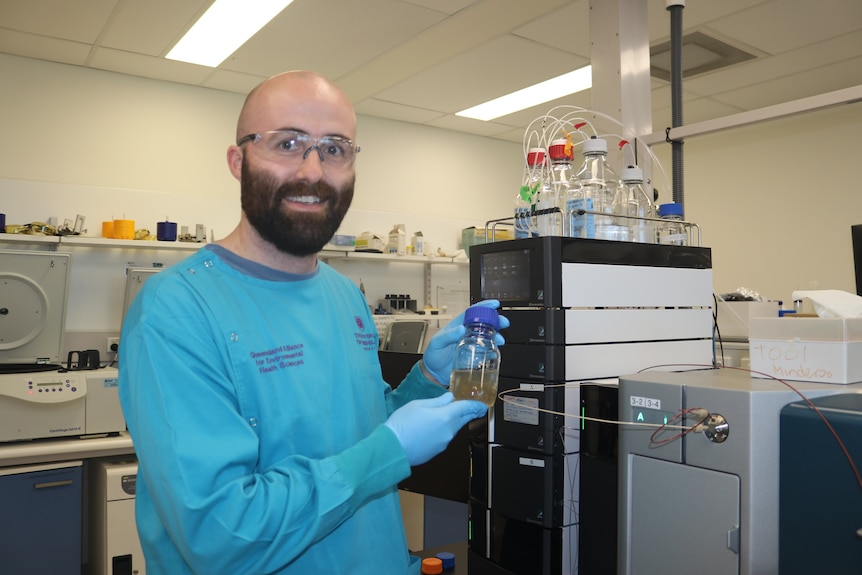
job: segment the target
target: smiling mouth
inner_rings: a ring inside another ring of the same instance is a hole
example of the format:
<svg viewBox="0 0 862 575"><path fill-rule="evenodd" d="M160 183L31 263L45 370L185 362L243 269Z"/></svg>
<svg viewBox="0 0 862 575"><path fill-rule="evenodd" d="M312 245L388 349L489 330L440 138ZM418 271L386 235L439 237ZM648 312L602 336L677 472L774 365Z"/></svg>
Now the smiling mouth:
<svg viewBox="0 0 862 575"><path fill-rule="evenodd" d="M312 205L319 204L324 202L324 200L318 196L299 196L295 197L286 197L285 200L292 202L308 205Z"/></svg>

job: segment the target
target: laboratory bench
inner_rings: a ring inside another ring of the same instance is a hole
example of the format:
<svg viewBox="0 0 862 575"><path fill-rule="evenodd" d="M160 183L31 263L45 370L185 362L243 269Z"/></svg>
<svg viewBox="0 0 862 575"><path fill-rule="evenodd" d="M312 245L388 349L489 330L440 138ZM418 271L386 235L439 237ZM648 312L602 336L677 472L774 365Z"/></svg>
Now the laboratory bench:
<svg viewBox="0 0 862 575"><path fill-rule="evenodd" d="M59 439L40 439L28 441L0 444L0 469L15 466L62 462L74 460L82 460L125 455L134 455L134 449L132 440L128 432L124 431L116 435L85 437L70 437Z"/></svg>

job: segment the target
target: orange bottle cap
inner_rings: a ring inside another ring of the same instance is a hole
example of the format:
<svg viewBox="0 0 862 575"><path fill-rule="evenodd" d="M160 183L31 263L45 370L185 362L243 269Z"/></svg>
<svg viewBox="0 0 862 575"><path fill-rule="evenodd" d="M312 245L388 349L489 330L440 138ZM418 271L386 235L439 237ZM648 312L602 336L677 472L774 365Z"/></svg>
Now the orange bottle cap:
<svg viewBox="0 0 862 575"><path fill-rule="evenodd" d="M443 572L443 568L442 561L438 558L427 558L422 560L421 571L422 574L433 575L441 574Z"/></svg>

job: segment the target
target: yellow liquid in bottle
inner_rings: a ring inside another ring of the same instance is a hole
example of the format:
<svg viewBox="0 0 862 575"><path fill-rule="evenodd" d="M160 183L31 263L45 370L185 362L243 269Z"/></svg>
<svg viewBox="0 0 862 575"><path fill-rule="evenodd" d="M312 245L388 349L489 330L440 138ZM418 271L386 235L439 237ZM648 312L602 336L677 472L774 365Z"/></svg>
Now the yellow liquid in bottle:
<svg viewBox="0 0 862 575"><path fill-rule="evenodd" d="M452 370L450 388L456 400L471 399L479 401L491 407L496 399L498 387L498 369L486 369L482 370Z"/></svg>

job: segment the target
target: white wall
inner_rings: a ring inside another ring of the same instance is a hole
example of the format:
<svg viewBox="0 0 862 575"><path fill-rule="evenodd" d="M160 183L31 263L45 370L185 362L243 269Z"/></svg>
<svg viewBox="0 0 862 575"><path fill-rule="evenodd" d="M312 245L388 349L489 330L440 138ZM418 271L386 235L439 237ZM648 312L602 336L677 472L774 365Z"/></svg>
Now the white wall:
<svg viewBox="0 0 862 575"><path fill-rule="evenodd" d="M743 286L772 299L783 300L788 306L794 289L835 289L856 293L850 225L862 224L862 189L855 174L860 162L859 135L862 131L862 103L856 103L690 139L684 144L685 194L686 218L702 226L704 245L712 248L715 290L719 293L732 292ZM670 145L662 144L653 147L669 174L671 169ZM671 190L662 191L662 202L671 201Z"/></svg>
<svg viewBox="0 0 862 575"><path fill-rule="evenodd" d="M225 151L234 138L236 119L244 97L237 94L0 54L0 123L4 128L0 144L0 179L69 184L92 233L98 230L100 220L123 215L151 227L165 215L172 217L170 197L199 200L197 223L206 223L211 211L229 206L230 215L214 214L219 221L238 221L238 184L227 170ZM359 233L367 226L384 235L396 223L418 216L407 229L412 234L422 222L446 232L446 236L428 238L433 244L455 250L462 225L482 225L486 220L508 215L522 173L520 145L416 125L360 116L357 139L363 150L358 158L356 195L347 233ZM4 187L2 206L10 224L41 220L53 215L54 202L39 202L39 188L31 188L26 199ZM155 207L160 215L151 221L150 213ZM219 238L231 229L218 229ZM377 221L378 213L392 214Z"/></svg>
<svg viewBox="0 0 862 575"><path fill-rule="evenodd" d="M228 172L224 153L233 139L243 95L0 54L0 212L6 213L7 224L45 221L56 216L59 222L85 215L88 235L100 235L100 222L121 217L135 220L137 226L155 230L155 223L167 218L192 228L200 222L218 238L229 233L239 219L239 185ZM509 215L523 167L520 145L427 127L360 116L357 137L362 149L357 165L356 198L340 232L355 235L369 230L384 237L395 223L405 223L409 235L420 230L430 244L455 253L462 228ZM186 253L153 250L116 250L73 248L72 287L67 308L67 331L113 331L119 328L126 267L131 264L150 266L154 261L168 265ZM466 289L467 266L435 266L432 302L421 301L425 287L422 265L376 264L374 268L361 264L332 261L358 284L361 277L372 305L387 293L408 293L422 304L437 304L438 284L455 293Z"/></svg>

